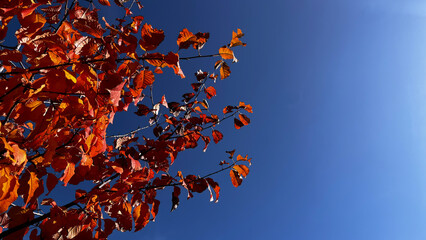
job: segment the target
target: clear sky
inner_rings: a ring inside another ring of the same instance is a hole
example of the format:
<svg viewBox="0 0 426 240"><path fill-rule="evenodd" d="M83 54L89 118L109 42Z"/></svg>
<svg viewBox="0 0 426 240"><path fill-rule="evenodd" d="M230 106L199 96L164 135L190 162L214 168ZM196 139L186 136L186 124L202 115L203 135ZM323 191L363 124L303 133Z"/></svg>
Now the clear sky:
<svg viewBox="0 0 426 240"><path fill-rule="evenodd" d="M253 105L252 124L237 131L231 121L223 123L219 129L225 137L218 145L211 144L205 154L199 149L187 151L181 155L172 170L183 170L185 174L211 172L226 156L225 151L236 148L239 154L247 154L254 159L250 174L237 189L233 187L227 173L215 177L222 189L219 203L210 203L208 193L196 194L193 199L186 200L182 196L179 208L170 214L171 191L159 191L160 211L156 221L137 233L114 233L110 239L140 239L161 240L165 239L206 240L230 239L341 240L414 240L426 238L426 108L426 2L411 0L280 0L258 1L225 0L207 1L186 0L182 1L141 1L145 7L141 14L148 23L165 31L166 39L158 50L177 51L176 39L179 32L185 27L194 32L210 32L211 37L203 51L204 54L216 53L219 47L230 41L232 31L241 28L246 35L243 39L247 47L236 50L236 57L241 61L231 65L232 77L216 83L217 96L212 103L212 109L219 109L243 101ZM168 75L156 80L155 95L160 98L164 92L169 99L182 94L181 89L188 89L190 80ZM139 119L131 113L131 117L117 115L110 134L133 130ZM184 62L182 67L189 79L198 68L208 71L212 70L211 60ZM124 14L111 8L108 12L101 11L113 18ZM193 56L193 51L181 52L180 56Z"/></svg>
<svg viewBox="0 0 426 240"><path fill-rule="evenodd" d="M113 236L118 238L143 239L284 239L292 240L328 239L388 239L426 239L426 111L425 107L426 97L426 3L419 1L362 0L356 1L329 0L233 1L188 1L145 1L144 18L155 27L164 29L169 42L175 45L175 36L184 26L193 32L210 31L211 39L205 53L230 39L232 29L241 28L246 34L244 39L248 46L236 52L239 63L232 65L232 77L217 83L216 107L241 100L253 105L252 124L238 131L234 130L231 122L222 124L225 139L216 146L210 146L207 152L193 151L188 153L176 168L207 168L208 162L216 162L225 157L224 151L233 148L254 158L251 172L240 188L236 189L231 185L228 174L216 177L222 187L221 199L218 204L208 203L208 194L202 194L182 203L174 213L168 213L168 204L165 200L156 221L140 232ZM177 79L164 80L175 87L183 80ZM171 196L167 191L163 197L168 200Z"/></svg>

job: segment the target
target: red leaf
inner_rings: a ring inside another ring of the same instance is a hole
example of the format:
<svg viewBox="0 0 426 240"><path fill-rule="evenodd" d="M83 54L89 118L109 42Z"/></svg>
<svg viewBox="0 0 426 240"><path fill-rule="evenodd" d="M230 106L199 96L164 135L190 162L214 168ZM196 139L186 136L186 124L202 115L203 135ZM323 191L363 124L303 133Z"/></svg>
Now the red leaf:
<svg viewBox="0 0 426 240"><path fill-rule="evenodd" d="M223 114L226 114L232 112L233 108L234 109L236 108L232 106L228 106L223 109Z"/></svg>
<svg viewBox="0 0 426 240"><path fill-rule="evenodd" d="M98 0L100 4L107 6L111 6L111 3L110 5L109 0Z"/></svg>
<svg viewBox="0 0 426 240"><path fill-rule="evenodd" d="M146 106L142 104L138 104L137 107L138 107L138 111L134 113L137 115L140 116L145 116L152 111L151 110L151 109Z"/></svg>
<svg viewBox="0 0 426 240"><path fill-rule="evenodd" d="M15 227L19 226L33 219L34 215L31 209L27 208L23 208L18 206L13 206L8 212L8 217L14 220L10 221L8 228L11 229ZM4 240L23 239L24 235L28 232L28 227L25 227L13 233L5 238L4 239Z"/></svg>
<svg viewBox="0 0 426 240"><path fill-rule="evenodd" d="M228 152L229 156L230 154L229 159L232 159L235 152L235 149L231 151L226 151L227 154Z"/></svg>
<svg viewBox="0 0 426 240"><path fill-rule="evenodd" d="M179 196L181 192L181 189L179 187L175 186L174 185L174 190L172 194L172 205L171 212L175 210L178 206L179 204Z"/></svg>
<svg viewBox="0 0 426 240"><path fill-rule="evenodd" d="M55 187L59 180L54 174L48 173L46 184L47 185L48 193L46 195L50 194L50 193Z"/></svg>
<svg viewBox="0 0 426 240"><path fill-rule="evenodd" d="M161 100L160 103L161 104L167 108L168 108L168 105L166 100L165 95L163 95Z"/></svg>
<svg viewBox="0 0 426 240"><path fill-rule="evenodd" d="M210 178L206 178L206 179L208 183L213 189L215 192L216 198L215 203L217 203L219 198L220 187L219 186L217 182L213 181L214 180Z"/></svg>
<svg viewBox="0 0 426 240"><path fill-rule="evenodd" d="M216 144L223 139L223 134L217 130L213 130L212 133L213 139Z"/></svg>
<svg viewBox="0 0 426 240"><path fill-rule="evenodd" d="M205 146L203 150L205 152L206 151L208 146L210 142L210 138L207 136L201 136L204 142L205 142Z"/></svg>
<svg viewBox="0 0 426 240"><path fill-rule="evenodd" d="M75 19L73 23L74 27L79 30L83 32L85 32L94 36L97 38L101 38L105 31L101 26L98 21L89 19L83 19L79 18L81 19Z"/></svg>
<svg viewBox="0 0 426 240"><path fill-rule="evenodd" d="M22 53L20 51L14 50L2 49L4 50L0 50L0 61L9 61L18 62L22 61Z"/></svg>
<svg viewBox="0 0 426 240"><path fill-rule="evenodd" d="M153 222L154 222L159 210L160 201L156 199L155 198L152 204L151 213L151 214L153 218Z"/></svg>
<svg viewBox="0 0 426 240"><path fill-rule="evenodd" d="M148 204L147 204L143 202L140 205L135 208L133 212L133 216L135 224L135 232L140 230L144 227L145 227L149 220L150 213Z"/></svg>
<svg viewBox="0 0 426 240"><path fill-rule="evenodd" d="M216 91L214 87L211 86L205 89L204 90L205 94L206 92L206 96L209 100L210 99L214 96L216 96Z"/></svg>
<svg viewBox="0 0 426 240"><path fill-rule="evenodd" d="M160 30L152 28L152 26L146 23L145 23L143 27L141 32L142 38L139 42L139 43L141 47L144 51L151 51L157 48L159 45L164 39L164 34L163 30Z"/></svg>

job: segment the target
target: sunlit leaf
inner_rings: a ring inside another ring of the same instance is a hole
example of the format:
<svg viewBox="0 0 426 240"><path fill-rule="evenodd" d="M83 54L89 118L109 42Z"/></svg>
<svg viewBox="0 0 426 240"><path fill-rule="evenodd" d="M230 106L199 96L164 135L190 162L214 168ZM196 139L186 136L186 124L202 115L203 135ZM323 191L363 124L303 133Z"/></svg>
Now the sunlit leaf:
<svg viewBox="0 0 426 240"><path fill-rule="evenodd" d="M222 80L230 76L231 71L229 66L225 63L227 62L223 62L221 66L220 71L221 78Z"/></svg>
<svg viewBox="0 0 426 240"><path fill-rule="evenodd" d="M139 42L139 43L141 47L144 51L151 51L157 48L159 45L164 39L164 31L162 30L152 28L152 26L146 23L143 25L141 33L142 38Z"/></svg>
<svg viewBox="0 0 426 240"><path fill-rule="evenodd" d="M242 178L238 172L239 171L237 171L233 169L231 170L230 171L230 175L232 183L235 186L233 187L237 187L240 186L242 182Z"/></svg>
<svg viewBox="0 0 426 240"><path fill-rule="evenodd" d="M213 130L212 133L213 139L216 144L223 139L223 134L217 130Z"/></svg>
<svg viewBox="0 0 426 240"><path fill-rule="evenodd" d="M249 171L248 167L244 165L234 165L233 167L238 173L244 177L246 177L248 175Z"/></svg>

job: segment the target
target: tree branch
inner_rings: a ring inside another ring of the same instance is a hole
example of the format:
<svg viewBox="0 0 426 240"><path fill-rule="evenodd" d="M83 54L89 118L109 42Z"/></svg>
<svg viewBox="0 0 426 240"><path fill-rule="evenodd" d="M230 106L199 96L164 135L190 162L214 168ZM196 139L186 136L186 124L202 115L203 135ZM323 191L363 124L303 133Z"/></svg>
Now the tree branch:
<svg viewBox="0 0 426 240"><path fill-rule="evenodd" d="M101 58L103 59L83 60L82 60L74 62L68 62L60 64L34 68L30 68L23 71L16 71L6 72L0 73L0 76L12 75L28 73L29 72L36 72L41 70L45 70L49 69L62 67L66 66L70 66L74 64L87 64L106 61L110 60L107 58ZM178 58L181 60L189 60L198 58L202 58L220 56L219 54L210 54L212 55L195 56ZM138 57L138 60L165 60L161 58L147 57ZM119 58L114 61L118 62L128 60L135 60L132 58Z"/></svg>

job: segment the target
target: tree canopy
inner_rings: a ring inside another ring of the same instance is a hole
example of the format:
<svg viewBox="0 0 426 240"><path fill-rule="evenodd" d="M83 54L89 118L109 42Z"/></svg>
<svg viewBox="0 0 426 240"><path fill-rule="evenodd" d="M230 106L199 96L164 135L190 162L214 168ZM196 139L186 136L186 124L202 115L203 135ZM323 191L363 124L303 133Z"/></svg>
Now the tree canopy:
<svg viewBox="0 0 426 240"><path fill-rule="evenodd" d="M209 33L194 33L185 28L179 32L177 39L177 51L156 52L165 37L164 31L144 21L141 1L114 0L115 6L123 10L123 16L112 23L104 17L99 16L99 5L112 6L108 0L89 1L65 0L11 0L0 2L0 127L0 239L22 239L27 233L31 239L105 239L116 229L122 231L140 230L157 217L160 202L156 197L158 191L168 187L172 188L171 211L178 207L182 190L189 199L196 193L210 191L211 201L218 201L220 186L210 176L228 170L232 184L237 188L249 172L250 158L227 150L228 160L219 162L218 168L203 176L196 174L185 174L178 170L169 168L178 160L178 153L200 146L205 150L212 140L217 145L224 136L218 129L218 124L227 119L233 119L235 128L239 129L251 123L247 113L252 113L252 106L243 102L225 106L222 113L211 113L209 103L216 95L215 83L217 79L226 79L231 75L230 64L238 61L234 54L234 47L247 45L240 40L244 35L240 29L233 33L230 41L213 53L202 54L202 49L209 39ZM169 101L164 94L161 99L156 99L152 93L156 77L162 74L171 74L179 78L187 77L179 64L188 59L212 58L211 71L200 70L188 78L192 91L182 94L182 98ZM113 123L115 114L136 109L133 116L141 119L146 125L118 135L108 135L108 127ZM59 206L50 192L60 184L81 186L67 204ZM182 52L194 55L181 56Z"/></svg>

